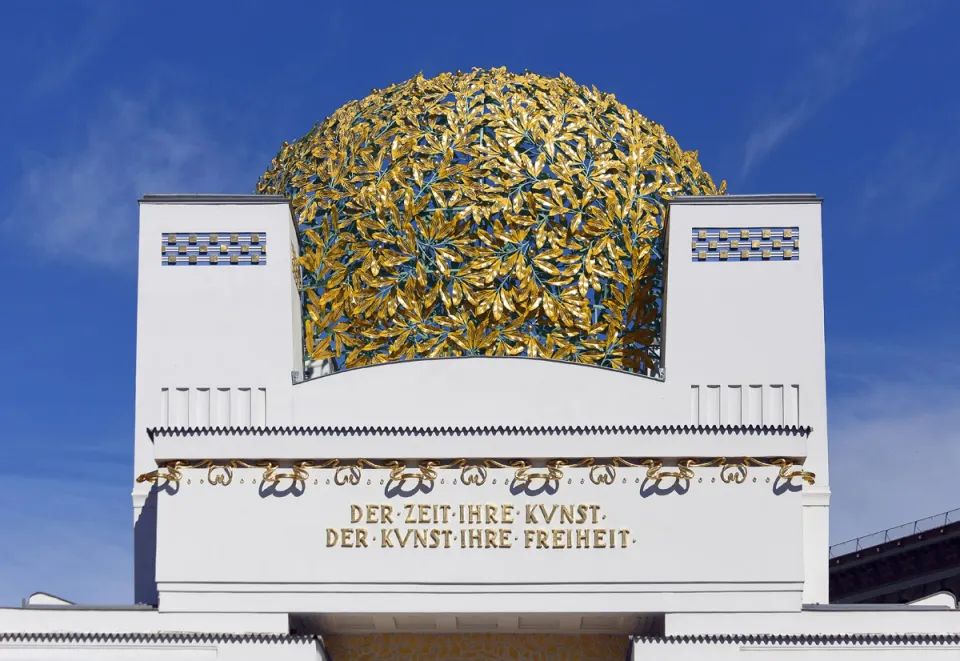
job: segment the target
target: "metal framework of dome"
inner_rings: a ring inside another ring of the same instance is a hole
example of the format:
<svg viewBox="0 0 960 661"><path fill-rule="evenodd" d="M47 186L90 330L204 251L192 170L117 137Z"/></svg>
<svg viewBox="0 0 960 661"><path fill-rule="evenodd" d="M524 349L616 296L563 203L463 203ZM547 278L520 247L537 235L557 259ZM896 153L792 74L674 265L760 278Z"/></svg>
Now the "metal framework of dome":
<svg viewBox="0 0 960 661"><path fill-rule="evenodd" d="M346 104L296 142L285 144L257 186L257 192L286 194L297 217L302 252L293 259L301 289L306 359L331 362L335 370L408 359L474 355L526 356L578 362L653 376L662 375L663 246L662 235L665 201L674 196L724 193L701 167L696 151L684 151L660 126L603 93L570 80L496 69L414 78Z"/></svg>

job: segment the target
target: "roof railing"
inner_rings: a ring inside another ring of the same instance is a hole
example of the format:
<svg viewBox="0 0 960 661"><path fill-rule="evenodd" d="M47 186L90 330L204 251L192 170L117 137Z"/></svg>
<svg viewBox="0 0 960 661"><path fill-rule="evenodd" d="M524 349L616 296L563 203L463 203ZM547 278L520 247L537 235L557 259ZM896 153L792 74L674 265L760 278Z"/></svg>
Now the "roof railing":
<svg viewBox="0 0 960 661"><path fill-rule="evenodd" d="M829 555L831 559L883 544L947 526L953 523L960 523L960 508L917 520L916 521L898 526L833 545L829 548Z"/></svg>

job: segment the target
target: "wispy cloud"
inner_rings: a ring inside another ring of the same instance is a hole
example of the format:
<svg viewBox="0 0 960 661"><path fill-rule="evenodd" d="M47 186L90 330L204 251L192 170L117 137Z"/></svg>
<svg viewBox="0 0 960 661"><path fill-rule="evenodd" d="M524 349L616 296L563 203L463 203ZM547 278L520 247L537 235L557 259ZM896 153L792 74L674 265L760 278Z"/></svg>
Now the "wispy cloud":
<svg viewBox="0 0 960 661"><path fill-rule="evenodd" d="M893 140L886 153L873 172L867 173L860 195L860 224L873 223L879 210L888 218L903 218L902 214L932 205L953 190L960 181L960 133L955 126L948 125L924 134L912 128ZM915 212L911 219L912 224L922 219Z"/></svg>
<svg viewBox="0 0 960 661"><path fill-rule="evenodd" d="M907 226L911 232L931 231L934 227L944 230L953 226L955 214L950 195L960 184L960 131L954 123L931 118L925 131L912 124L908 125L900 135L894 135L884 153L871 169L861 173L862 182L858 197L853 199L842 230L850 234L864 236L867 232L882 241L899 240ZM919 242L911 255L913 266L902 275L913 287L929 292L955 289L957 274L960 270L960 259L948 244L940 242ZM934 115L948 114L939 109Z"/></svg>
<svg viewBox="0 0 960 661"><path fill-rule="evenodd" d="M120 6L113 3L101 1L88 4L90 10L88 17L74 32L75 37L68 43L60 43L55 56L49 57L41 66L37 75L28 89L28 95L42 95L54 93L60 90L79 72L83 69L96 54L116 24L116 14Z"/></svg>
<svg viewBox="0 0 960 661"><path fill-rule="evenodd" d="M3 228L52 257L64 256L99 265L122 266L136 262L137 213L136 199L145 192L248 192L256 181L253 168L246 172L239 145L222 145L210 129L211 124L200 108L184 103L162 101L156 93L137 98L116 94L110 96L88 123L85 134L71 141L59 154L24 153L21 176L13 191L12 213L3 221Z"/></svg>
<svg viewBox="0 0 960 661"><path fill-rule="evenodd" d="M745 141L742 174L746 174L788 136L801 128L808 119L839 94L849 87L867 70L878 62L889 51L893 38L923 21L939 7L933 2L917 3L910 0L856 0L839 5L840 15L835 22L830 15L821 17L823 24L834 24L833 29L825 30L809 55L801 60L796 69L781 79L781 89L773 91L771 105Z"/></svg>
<svg viewBox="0 0 960 661"><path fill-rule="evenodd" d="M13 606L34 592L43 591L77 602L114 604L131 603L133 567L132 552L133 527L128 485L120 479L104 478L102 472L98 479L89 481L29 476L0 475L0 488L4 495L4 505L0 510L0 576L0 606Z"/></svg>
<svg viewBox="0 0 960 661"><path fill-rule="evenodd" d="M833 348L831 362L846 362L841 393L831 397L829 410L832 505L831 539L835 543L959 507L955 473L960 461L960 347L950 343L924 343L918 338L918 347L866 345Z"/></svg>

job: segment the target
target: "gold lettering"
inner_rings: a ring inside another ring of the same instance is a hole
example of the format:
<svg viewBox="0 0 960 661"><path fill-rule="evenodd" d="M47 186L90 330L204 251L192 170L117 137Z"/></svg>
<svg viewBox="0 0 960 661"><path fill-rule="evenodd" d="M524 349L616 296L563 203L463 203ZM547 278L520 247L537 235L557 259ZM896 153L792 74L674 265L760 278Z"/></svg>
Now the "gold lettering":
<svg viewBox="0 0 960 661"><path fill-rule="evenodd" d="M484 529L485 537L485 544L484 548L497 548L497 531L493 529L487 528Z"/></svg>
<svg viewBox="0 0 960 661"><path fill-rule="evenodd" d="M552 548L563 548L564 546L563 540L565 531L562 529L554 529L551 531L552 537Z"/></svg>
<svg viewBox="0 0 960 661"><path fill-rule="evenodd" d="M491 549L512 548L517 531L510 526L514 524L530 526L523 528L523 549L626 549L630 547L630 529L598 528L605 518L601 513L601 505L545 503L519 505L510 503L487 504L400 504L348 504L350 523L365 526L399 524L400 527L379 527L380 548L449 549L459 540L459 547L465 549ZM363 527L326 528L326 548L370 548L376 529ZM455 528L441 527L452 522Z"/></svg>
<svg viewBox="0 0 960 661"><path fill-rule="evenodd" d="M577 516L575 522L577 525L581 525L585 523L587 519L587 515L588 507L585 505L578 505L576 509L577 509Z"/></svg>
<svg viewBox="0 0 960 661"><path fill-rule="evenodd" d="M428 530L424 529L415 530L414 544L414 548L423 547L427 547L428 534Z"/></svg>
<svg viewBox="0 0 960 661"><path fill-rule="evenodd" d="M539 522L536 517L535 506L529 504L525 506L525 522L528 524L538 524Z"/></svg>
<svg viewBox="0 0 960 661"><path fill-rule="evenodd" d="M543 530L537 530L537 548L549 548L548 543L548 535L547 531Z"/></svg>
<svg viewBox="0 0 960 661"><path fill-rule="evenodd" d="M576 548L589 548L589 531L584 529L576 529Z"/></svg>
<svg viewBox="0 0 960 661"><path fill-rule="evenodd" d="M602 529L593 529L593 548L605 548L606 544L606 530Z"/></svg>
<svg viewBox="0 0 960 661"><path fill-rule="evenodd" d="M467 530L469 548L482 548L482 535L481 530L472 528Z"/></svg>
<svg viewBox="0 0 960 661"><path fill-rule="evenodd" d="M341 543L343 547L348 548L353 548L353 530L349 529L341 529Z"/></svg>
<svg viewBox="0 0 960 661"><path fill-rule="evenodd" d="M409 543L412 547L417 541L416 537L416 533L412 530L403 530L403 539L400 543L400 548L406 548ZM397 531L397 538L400 539L400 531Z"/></svg>
<svg viewBox="0 0 960 661"><path fill-rule="evenodd" d="M328 548L336 545L338 540L337 532L333 529L327 528L327 536L326 545Z"/></svg>

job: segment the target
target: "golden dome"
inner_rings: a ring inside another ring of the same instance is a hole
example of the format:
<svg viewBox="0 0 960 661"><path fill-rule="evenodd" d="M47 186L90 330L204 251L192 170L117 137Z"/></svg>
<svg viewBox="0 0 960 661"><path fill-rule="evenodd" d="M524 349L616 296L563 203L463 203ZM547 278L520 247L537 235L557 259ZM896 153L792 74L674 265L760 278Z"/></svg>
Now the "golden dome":
<svg viewBox="0 0 960 661"><path fill-rule="evenodd" d="M571 361L658 376L661 372L663 265L662 226L666 200L673 196L724 193L702 169L696 152L683 151L662 127L616 101L614 96L559 78L496 69L414 78L345 105L299 140L283 146L256 192L288 195L297 216L302 249L299 261L307 359L333 361L337 369L409 359L470 355L529 356Z"/></svg>

